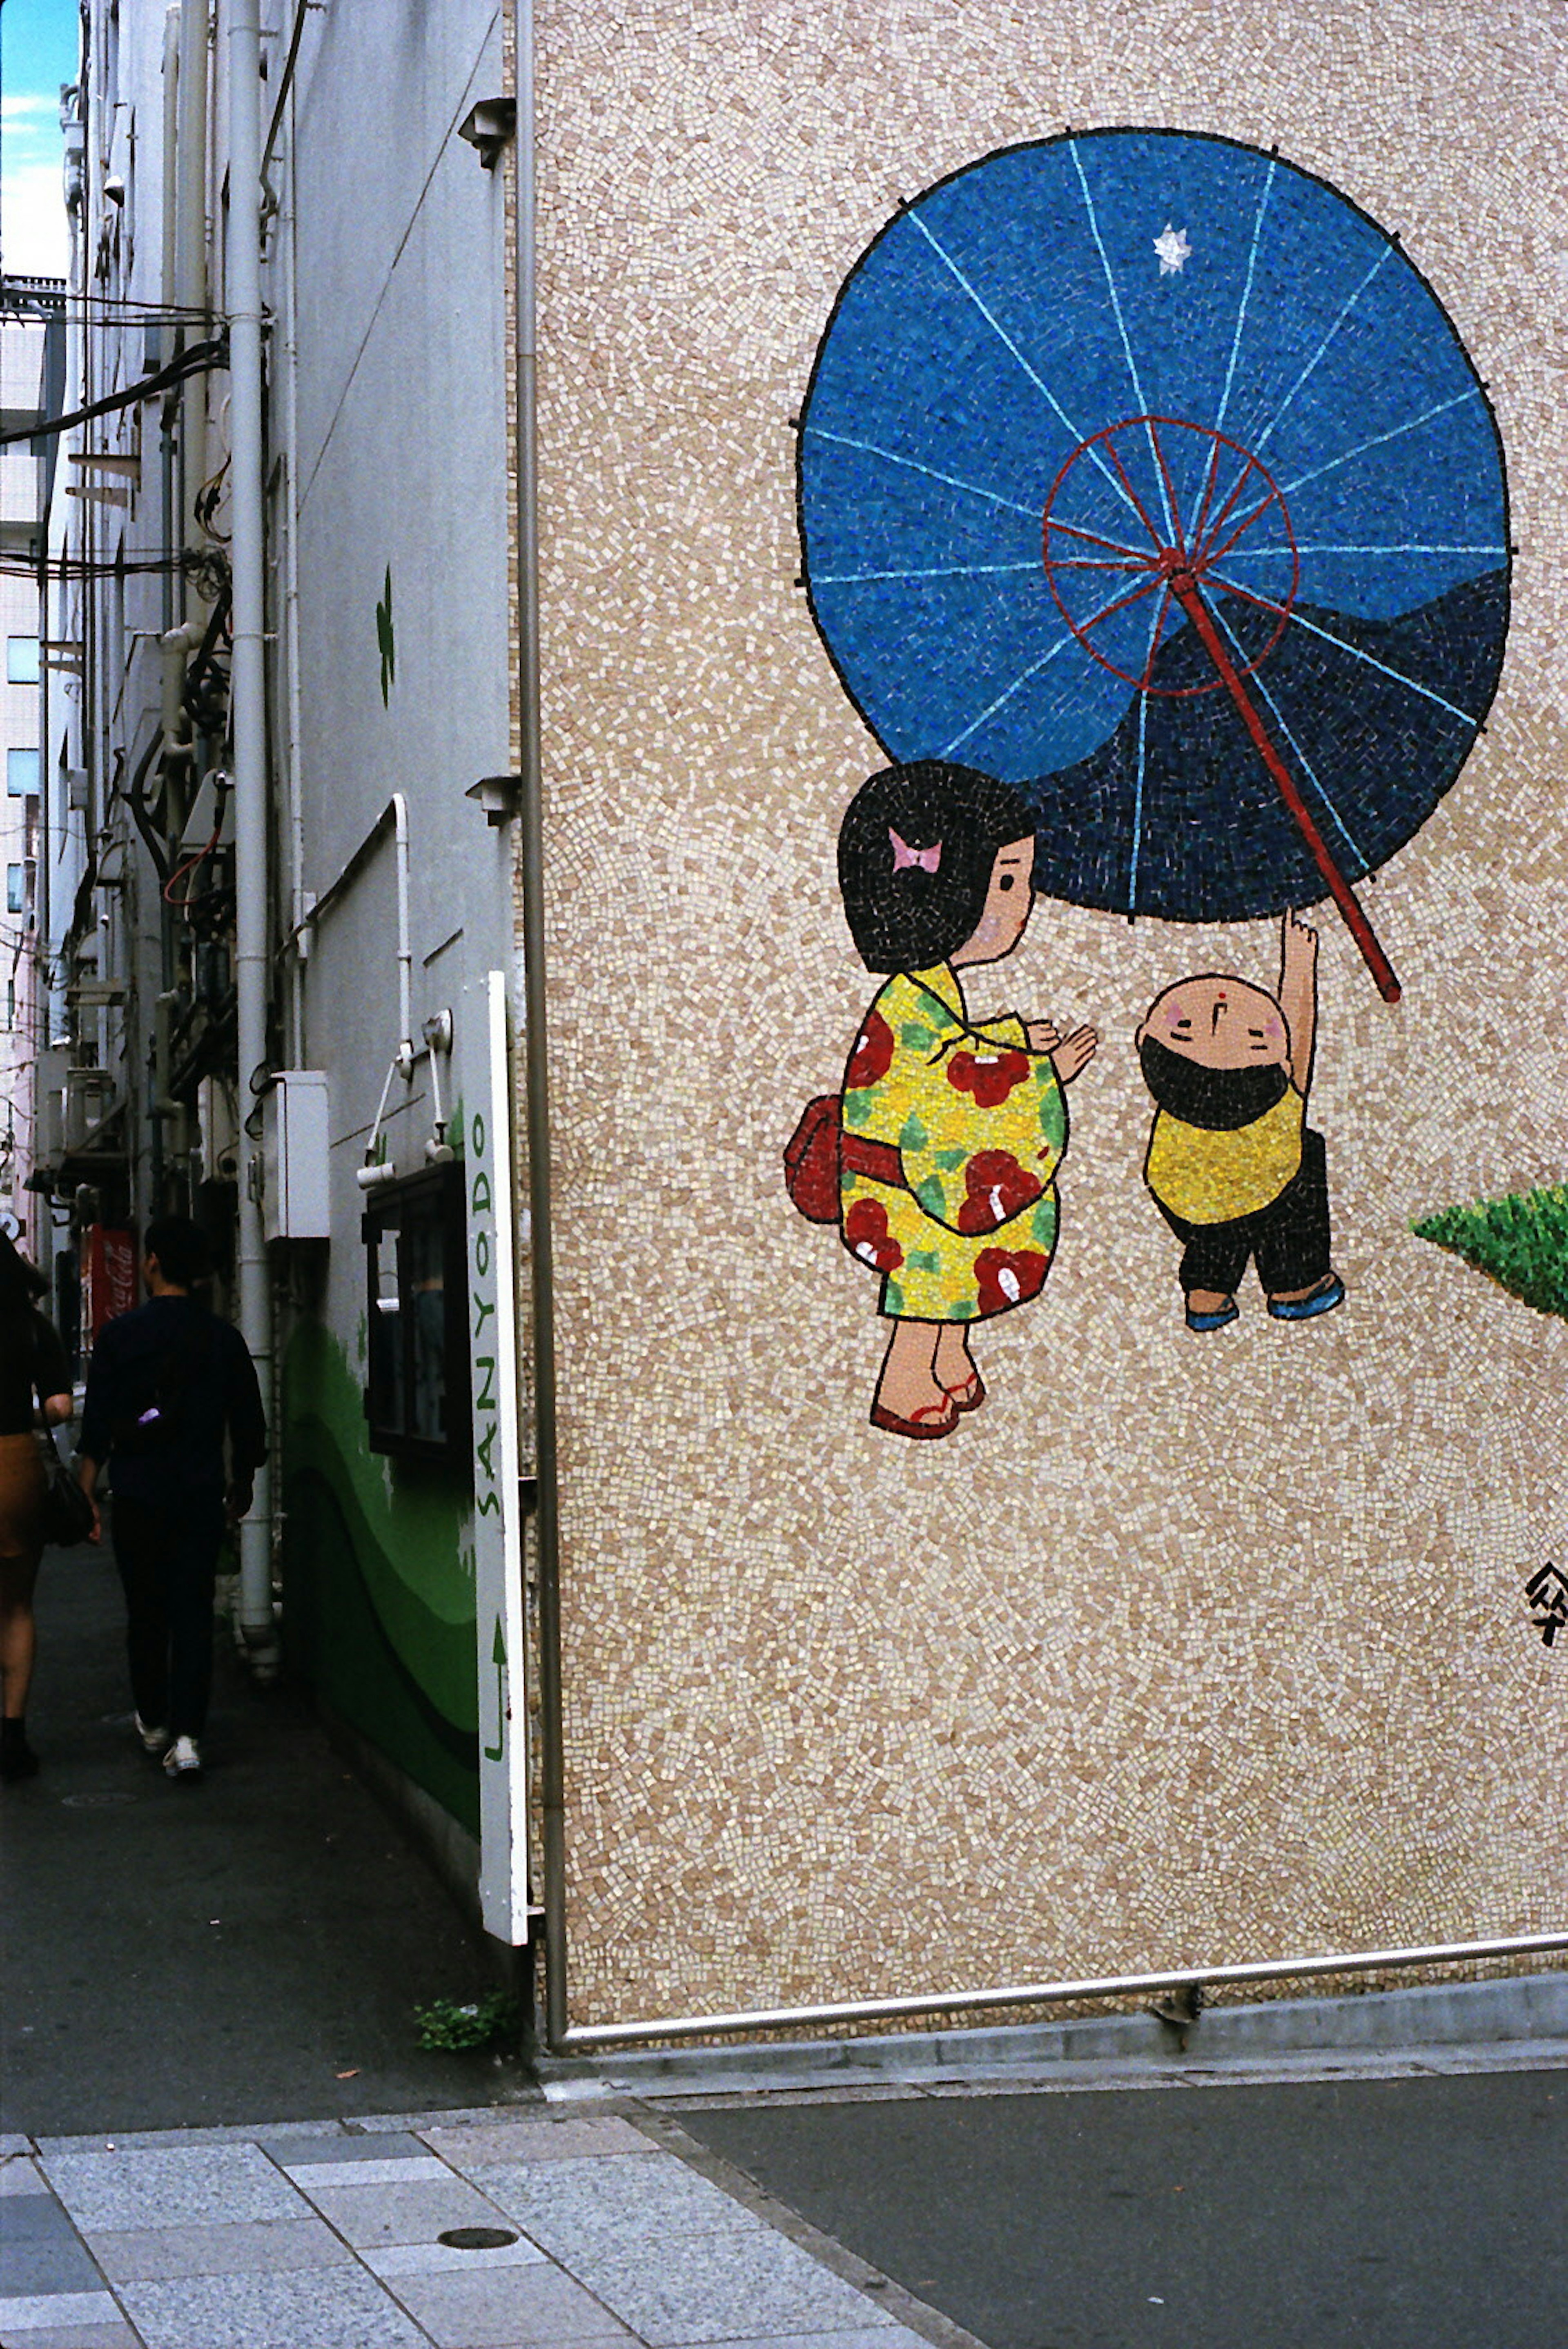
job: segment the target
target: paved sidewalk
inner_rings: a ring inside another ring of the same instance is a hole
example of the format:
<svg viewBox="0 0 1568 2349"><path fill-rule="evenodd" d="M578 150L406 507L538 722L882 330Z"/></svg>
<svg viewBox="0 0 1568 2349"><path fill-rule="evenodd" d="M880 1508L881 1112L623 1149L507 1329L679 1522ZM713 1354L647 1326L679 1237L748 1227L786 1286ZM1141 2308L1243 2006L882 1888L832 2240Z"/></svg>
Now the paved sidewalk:
<svg viewBox="0 0 1568 2349"><path fill-rule="evenodd" d="M243 2130L191 2130L121 2137L0 2138L0 2343L4 2349L590 2349L614 2343L672 2349L916 2349L967 2338L828 2243L805 2248L804 2227L785 2231L620 2116L521 2118L476 2111Z"/></svg>

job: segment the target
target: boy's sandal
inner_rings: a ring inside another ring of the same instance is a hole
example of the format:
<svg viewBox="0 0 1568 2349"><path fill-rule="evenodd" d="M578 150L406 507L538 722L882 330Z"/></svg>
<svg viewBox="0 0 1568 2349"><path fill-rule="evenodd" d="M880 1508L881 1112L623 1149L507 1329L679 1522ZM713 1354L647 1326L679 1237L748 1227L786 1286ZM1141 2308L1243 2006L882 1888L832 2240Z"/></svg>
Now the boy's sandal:
<svg viewBox="0 0 1568 2349"><path fill-rule="evenodd" d="M1345 1285L1337 1275L1330 1274L1322 1286L1304 1298L1289 1300L1268 1299L1268 1312L1273 1319L1288 1321L1305 1320L1333 1310L1345 1301L1346 1292Z"/></svg>
<svg viewBox="0 0 1568 2349"><path fill-rule="evenodd" d="M961 1413L977 1410L986 1400L987 1391L979 1371L975 1370L962 1387L944 1387L944 1392L951 1400L956 1410Z"/></svg>
<svg viewBox="0 0 1568 2349"><path fill-rule="evenodd" d="M1210 1312L1196 1312L1189 1306L1186 1310L1186 1325L1189 1330L1203 1333L1211 1332L1228 1326L1239 1318L1239 1306L1232 1297L1221 1308Z"/></svg>
<svg viewBox="0 0 1568 2349"><path fill-rule="evenodd" d="M938 1404L920 1406L908 1418L896 1414L879 1403L874 1403L870 1413L870 1423L876 1428L916 1440L930 1440L949 1435L958 1424L959 1411Z"/></svg>

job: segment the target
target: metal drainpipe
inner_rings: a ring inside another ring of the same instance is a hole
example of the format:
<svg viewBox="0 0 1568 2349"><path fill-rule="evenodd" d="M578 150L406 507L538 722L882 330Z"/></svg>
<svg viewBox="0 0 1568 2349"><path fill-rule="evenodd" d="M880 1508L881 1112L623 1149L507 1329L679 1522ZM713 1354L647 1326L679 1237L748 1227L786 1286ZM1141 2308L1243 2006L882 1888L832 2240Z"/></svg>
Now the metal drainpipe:
<svg viewBox="0 0 1568 2349"><path fill-rule="evenodd" d="M543 825L539 690L535 301L535 55L532 0L515 0L516 132L515 323L521 807L520 812L525 1100L531 1226L531 1278L536 1488L535 1517L541 1722L541 1791L545 1957L545 2036L551 2047L564 2041L568 2028L566 1963L562 1692L560 1657L558 1498L550 1141L545 953Z"/></svg>
<svg viewBox="0 0 1568 2349"><path fill-rule="evenodd" d="M297 178L296 165L296 88L291 76L287 95L287 202L278 227L284 271L286 316L285 352L285 426L286 436L285 581L285 649L288 735L286 762L291 856L289 924L296 948L290 971L291 1053L295 1067L306 1065L306 959L305 823L302 796L300 598L298 554L299 514L298 452Z"/></svg>
<svg viewBox="0 0 1568 2349"><path fill-rule="evenodd" d="M231 355L233 641L231 701L235 813L238 1102L242 1133L253 1101L252 1082L267 1061L268 810L266 801L260 179L260 46L258 0L231 0L228 15L228 196L226 298ZM272 1298L255 1154L245 1159L238 1197L239 1323L265 1394L272 1392ZM264 1676L276 1669L277 1643L271 1593L271 1477L265 1465L256 1477L254 1506L240 1527L240 1632L254 1671Z"/></svg>

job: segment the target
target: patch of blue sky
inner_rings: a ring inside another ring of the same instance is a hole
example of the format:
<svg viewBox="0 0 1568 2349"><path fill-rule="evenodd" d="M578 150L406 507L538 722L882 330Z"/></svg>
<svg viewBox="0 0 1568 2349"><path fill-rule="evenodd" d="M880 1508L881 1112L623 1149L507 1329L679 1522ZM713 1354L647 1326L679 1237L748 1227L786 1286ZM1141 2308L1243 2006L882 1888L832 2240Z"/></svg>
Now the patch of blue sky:
<svg viewBox="0 0 1568 2349"><path fill-rule="evenodd" d="M62 191L59 90L78 71L78 12L74 0L5 0L0 10L0 254L7 270L25 274L63 275L68 261L68 238Z"/></svg>

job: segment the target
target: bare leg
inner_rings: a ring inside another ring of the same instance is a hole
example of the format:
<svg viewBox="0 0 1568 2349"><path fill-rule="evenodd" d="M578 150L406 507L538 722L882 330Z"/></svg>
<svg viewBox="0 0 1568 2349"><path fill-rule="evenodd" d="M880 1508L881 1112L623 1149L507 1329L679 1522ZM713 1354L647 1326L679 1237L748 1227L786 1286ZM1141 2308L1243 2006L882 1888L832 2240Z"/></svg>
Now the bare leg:
<svg viewBox="0 0 1568 2349"><path fill-rule="evenodd" d="M969 1346L969 1325L963 1321L940 1324L936 1348L934 1368L938 1381L948 1393L967 1392L979 1374Z"/></svg>
<svg viewBox="0 0 1568 2349"><path fill-rule="evenodd" d="M32 1601L39 1561L36 1556L0 1559L0 1711L7 1720L20 1720L25 1714L36 1652L36 1626Z"/></svg>
<svg viewBox="0 0 1568 2349"><path fill-rule="evenodd" d="M1200 1314L1210 1314L1221 1311L1234 1300L1231 1293L1195 1288L1186 1293L1186 1302L1189 1310Z"/></svg>
<svg viewBox="0 0 1568 2349"><path fill-rule="evenodd" d="M913 1420L918 1413L950 1414L951 1407L936 1374L935 1360L939 1331L944 1325L902 1319L895 1320L874 1402L901 1419Z"/></svg>

